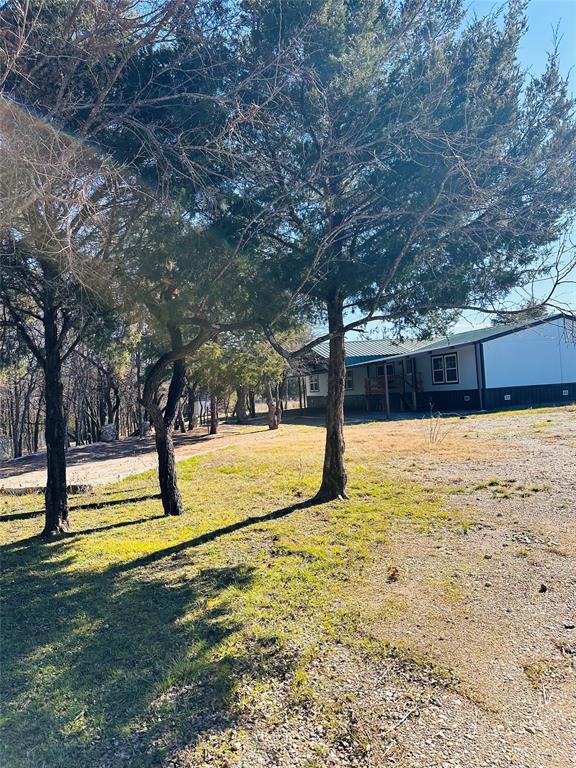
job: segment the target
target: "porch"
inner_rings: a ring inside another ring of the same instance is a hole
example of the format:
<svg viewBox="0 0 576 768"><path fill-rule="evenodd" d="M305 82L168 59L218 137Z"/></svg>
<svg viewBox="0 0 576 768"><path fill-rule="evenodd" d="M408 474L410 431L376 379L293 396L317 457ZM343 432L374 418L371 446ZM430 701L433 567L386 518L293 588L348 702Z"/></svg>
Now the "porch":
<svg viewBox="0 0 576 768"><path fill-rule="evenodd" d="M391 412L417 411L418 405L418 392L423 391L422 376L416 372L414 359L403 361L403 371L399 373L389 371L385 374L368 376L364 382L366 410L383 411L389 416Z"/></svg>

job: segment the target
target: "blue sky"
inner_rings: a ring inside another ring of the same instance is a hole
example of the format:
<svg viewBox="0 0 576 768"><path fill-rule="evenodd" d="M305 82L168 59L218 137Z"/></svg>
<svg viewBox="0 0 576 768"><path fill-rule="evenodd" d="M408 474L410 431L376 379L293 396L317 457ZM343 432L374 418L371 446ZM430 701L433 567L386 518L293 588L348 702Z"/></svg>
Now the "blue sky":
<svg viewBox="0 0 576 768"><path fill-rule="evenodd" d="M519 48L520 62L534 75L540 74L546 65L547 55L554 47L555 33L558 40L559 59L562 74L569 77L572 93L576 94L576 0L530 0L526 12L528 23L528 29ZM455 331L467 330L472 326L486 325L488 321L485 315L474 313L466 313L455 327ZM496 3L491 0L471 0L469 7L470 12L481 16L501 7L502 3ZM576 308L576 286L567 284L556 292L555 297L558 301ZM551 284L544 282L539 288L538 293L545 296Z"/></svg>
<svg viewBox="0 0 576 768"><path fill-rule="evenodd" d="M526 13L528 20L529 28L521 43L519 54L522 63L535 74L541 73L545 65L547 53L554 48L554 30L558 27L560 61L563 74L569 75L573 93L576 89L576 0L530 0ZM502 4L488 0L471 0L469 7L471 12L475 12L479 15L485 15Z"/></svg>

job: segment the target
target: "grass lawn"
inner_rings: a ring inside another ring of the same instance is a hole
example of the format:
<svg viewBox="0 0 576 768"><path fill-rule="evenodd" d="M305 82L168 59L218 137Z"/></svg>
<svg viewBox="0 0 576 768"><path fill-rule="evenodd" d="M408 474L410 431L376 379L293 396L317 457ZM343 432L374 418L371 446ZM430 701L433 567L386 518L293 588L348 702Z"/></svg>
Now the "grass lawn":
<svg viewBox="0 0 576 768"><path fill-rule="evenodd" d="M285 426L278 440L237 446L185 461L178 466L186 513L180 518L163 518L157 490L153 473L135 476L88 497L73 497L72 535L44 545L33 538L42 526L40 497L0 497L3 583L1 765L10 768L43 768L170 765L170 757L186 746L186 765L234 766L246 713L265 720L279 716L269 697L279 679L288 685L295 711L313 694L307 672L326 641L356 648L375 656L393 651L372 641L357 596L365 572L374 561L381 545L398 526L416 526L420 531L447 526L463 532L467 521L456 511L449 511L433 488L399 480L388 474L385 452L369 450L371 425L360 425L349 428L349 465L351 501L311 507L304 503L317 489L321 467L323 430L315 427ZM99 508L80 508L96 501L117 503Z"/></svg>

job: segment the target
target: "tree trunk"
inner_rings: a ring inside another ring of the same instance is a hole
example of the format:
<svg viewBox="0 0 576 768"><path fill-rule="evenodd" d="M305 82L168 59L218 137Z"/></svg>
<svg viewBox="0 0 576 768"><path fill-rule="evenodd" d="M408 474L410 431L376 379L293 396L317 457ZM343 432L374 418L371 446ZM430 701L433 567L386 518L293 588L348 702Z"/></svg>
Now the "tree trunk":
<svg viewBox="0 0 576 768"><path fill-rule="evenodd" d="M179 515L183 512L182 500L177 481L176 465L173 440L173 428L176 415L185 384L186 366L184 360L178 360L173 363L172 375L169 387L166 405L163 416L159 408L153 412L153 416L155 431L155 441L158 457L159 482L164 513L171 516Z"/></svg>
<svg viewBox="0 0 576 768"><path fill-rule="evenodd" d="M328 377L328 387L326 403L326 438L322 482L316 498L321 502L340 498L348 498L346 494L347 478L344 461L345 444L343 431L344 421L345 364L343 306L343 300L338 290L327 296L328 330L332 335L329 343L330 347Z"/></svg>
<svg viewBox="0 0 576 768"><path fill-rule="evenodd" d="M249 390L248 395L248 407L251 418L256 418L255 395L254 390Z"/></svg>
<svg viewBox="0 0 576 768"><path fill-rule="evenodd" d="M218 433L218 428L219 424L218 419L218 401L216 395L211 395L210 400L210 425L209 434L213 435Z"/></svg>
<svg viewBox="0 0 576 768"><path fill-rule="evenodd" d="M39 448L40 425L42 410L42 404L44 397L44 389L41 389L40 395L38 399L38 403L34 421L33 444L33 452L37 454Z"/></svg>
<svg viewBox="0 0 576 768"><path fill-rule="evenodd" d="M277 402L274 396L270 382L267 382L266 387L266 399L268 410L268 426L270 430L274 430L278 429L279 423Z"/></svg>
<svg viewBox="0 0 576 768"><path fill-rule="evenodd" d="M282 423L283 412L284 410L282 396L281 385L277 383L276 388L276 419L278 424Z"/></svg>
<svg viewBox="0 0 576 768"><path fill-rule="evenodd" d="M141 355L140 344L139 342L136 351L136 374L137 396L137 403L136 407L138 424L138 433L140 438L144 437L146 433L145 420L145 412L142 407L142 399L143 395L142 388L141 361Z"/></svg>
<svg viewBox="0 0 576 768"><path fill-rule="evenodd" d="M176 424L178 428L181 433L186 433L186 427L185 423L181 403L178 408L177 416L176 420Z"/></svg>
<svg viewBox="0 0 576 768"><path fill-rule="evenodd" d="M158 472L162 503L165 515L174 516L180 515L183 511L182 500L177 481L176 465L172 432L172 427L165 426L163 419L159 425L155 424L155 441L158 458Z"/></svg>
<svg viewBox="0 0 576 768"><path fill-rule="evenodd" d="M195 382L192 387L190 386L187 387L188 416L188 430L191 431L196 427L197 423L197 417L195 413L196 393L197 384Z"/></svg>
<svg viewBox="0 0 576 768"><path fill-rule="evenodd" d="M61 365L60 350L58 346L58 330L55 310L50 308L45 311L43 320L45 341L45 389L44 393L46 413L45 424L45 437L47 457L47 481L45 495L45 526L41 536L49 537L61 534L69 529L65 450L66 440L66 426L64 413L63 388L61 377Z"/></svg>
<svg viewBox="0 0 576 768"><path fill-rule="evenodd" d="M240 385L236 390L237 398L236 409L236 419L238 424L246 424L248 420L246 405L247 394L246 387Z"/></svg>

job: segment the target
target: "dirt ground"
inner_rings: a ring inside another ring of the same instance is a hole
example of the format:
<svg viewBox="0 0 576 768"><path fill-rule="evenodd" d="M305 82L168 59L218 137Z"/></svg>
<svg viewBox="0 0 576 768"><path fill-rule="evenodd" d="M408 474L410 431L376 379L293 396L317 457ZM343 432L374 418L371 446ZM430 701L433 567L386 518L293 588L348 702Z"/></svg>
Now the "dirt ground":
<svg viewBox="0 0 576 768"><path fill-rule="evenodd" d="M337 694L348 703L336 716L345 719L350 732L335 746L325 747L321 719L309 711L295 726L280 714L272 731L256 717L243 723L246 741L235 767L271 766L285 768L389 768L575 768L576 759L576 408L434 420L414 419L352 425L348 430L348 454L355 459L374 453L383 456L386 474L433 489L447 507L457 510L463 525L419 529L417 525L401 524L380 545L375 563L365 570L352 597L369 635L381 646L395 649L395 654L379 660L341 645L326 648L308 671L312 687L329 702ZM119 444L71 451L71 482L104 483L154 466L153 442L125 441ZM178 459L248 441L280 445L298 425L289 425L275 433L253 426L224 428L219 438L178 438ZM42 482L41 457L0 466L0 483L27 486ZM269 698L272 711L287 694L281 682L276 697Z"/></svg>
<svg viewBox="0 0 576 768"><path fill-rule="evenodd" d="M310 711L296 724L283 721L271 734L247 723L248 745L238 764L243 768L255 766L363 768L567 768L576 766L576 419L576 409L485 415L436 421L410 420L360 426L349 429L348 452L356 458L375 452L386 457L386 466L400 478L429 486L462 516L462 528L443 526L420 530L415 525L401 525L390 535L353 595L363 628L380 646L395 650L382 661L343 646L325 647L309 672L311 683L325 709L337 698L350 702L336 714L344 734L335 748L324 745L321 712ZM280 690L275 704L280 709L284 693Z"/></svg>
<svg viewBox="0 0 576 768"><path fill-rule="evenodd" d="M141 438L127 438L113 443L98 443L69 449L67 453L67 478L69 485L95 487L118 481L128 476L155 468L157 460L153 437ZM204 426L186 434L176 433L174 437L177 460L181 461L192 456L224 448L236 442L240 437L244 439L260 434L260 440L268 433L267 428L257 423L243 426L222 424L218 435L210 436ZM39 453L0 463L0 490L34 489L44 487L46 481L45 452Z"/></svg>
<svg viewBox="0 0 576 768"><path fill-rule="evenodd" d="M546 413L482 416L441 423L429 442L429 451L414 457L394 456L389 463L405 476L434 485L470 520L464 534L446 528L423 533L415 540L413 531L398 530L388 543L376 568L368 575L360 598L377 638L416 650L456 676L458 693L448 689L437 695L437 705L417 708L410 725L398 731L390 765L425 768L432 766L520 766L524 768L568 768L576 763L576 412L557 411ZM484 447L473 458L456 448L466 442ZM398 567L398 582L388 582L389 566Z"/></svg>

